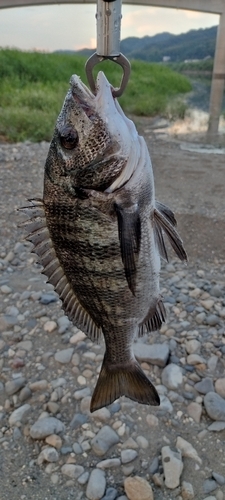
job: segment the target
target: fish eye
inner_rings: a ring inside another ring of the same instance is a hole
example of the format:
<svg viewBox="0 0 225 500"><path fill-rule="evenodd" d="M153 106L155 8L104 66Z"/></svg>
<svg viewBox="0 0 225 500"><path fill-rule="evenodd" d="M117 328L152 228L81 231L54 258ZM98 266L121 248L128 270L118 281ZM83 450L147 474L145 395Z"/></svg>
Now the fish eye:
<svg viewBox="0 0 225 500"><path fill-rule="evenodd" d="M60 131L60 141L63 148L70 150L74 149L77 145L79 141L79 137L77 131L71 127L69 126L64 126Z"/></svg>

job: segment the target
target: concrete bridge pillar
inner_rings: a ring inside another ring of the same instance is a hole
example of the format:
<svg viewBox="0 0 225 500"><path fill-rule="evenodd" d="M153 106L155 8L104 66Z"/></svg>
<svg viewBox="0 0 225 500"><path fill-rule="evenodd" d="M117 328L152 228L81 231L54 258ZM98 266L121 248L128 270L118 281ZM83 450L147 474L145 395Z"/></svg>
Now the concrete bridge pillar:
<svg viewBox="0 0 225 500"><path fill-rule="evenodd" d="M225 80L225 10L220 16L220 22L218 27L217 36L216 47L214 59L214 63L212 80L209 111L209 119L208 130L207 134L208 138L212 140L217 135L218 131L219 121L222 104L224 88Z"/></svg>

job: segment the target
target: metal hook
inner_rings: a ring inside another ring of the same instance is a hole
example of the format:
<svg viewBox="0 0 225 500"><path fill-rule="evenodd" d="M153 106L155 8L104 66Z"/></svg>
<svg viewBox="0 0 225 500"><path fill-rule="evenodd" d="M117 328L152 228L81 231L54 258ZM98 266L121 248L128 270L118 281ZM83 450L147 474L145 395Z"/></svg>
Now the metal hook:
<svg viewBox="0 0 225 500"><path fill-rule="evenodd" d="M95 65L107 59L112 61L118 64L122 67L123 71L122 79L121 80L120 87L116 88L112 88L112 93L113 97L120 97L123 93L127 85L129 79L131 68L130 63L126 57L122 53L117 56L103 56L99 55L95 52L87 61L85 66L87 78L88 82L93 93L96 93L96 88L94 79L93 74L93 69Z"/></svg>

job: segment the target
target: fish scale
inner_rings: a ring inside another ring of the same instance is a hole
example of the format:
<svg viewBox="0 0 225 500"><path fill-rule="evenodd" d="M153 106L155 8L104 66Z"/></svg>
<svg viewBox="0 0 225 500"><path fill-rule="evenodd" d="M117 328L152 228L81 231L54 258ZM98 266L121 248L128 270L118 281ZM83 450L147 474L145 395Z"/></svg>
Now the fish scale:
<svg viewBox="0 0 225 500"><path fill-rule="evenodd" d="M71 80L71 86L56 124L45 167L43 200L33 200L30 207L22 209L31 218L24 223L29 233L27 239L31 241L43 267L43 272L58 293L65 312L75 325L82 330L94 341L104 335L106 350L98 380L92 397L90 410L94 411L111 403L123 394L138 402L150 405L159 405L159 397L156 390L139 365L133 353L134 338L159 328L165 319L166 314L159 288L160 256L167 259L167 254L164 238L165 233L180 260L186 260L186 254L181 240L175 228L176 221L170 209L155 200L154 180L150 158L144 139L139 136L133 123L124 114L117 101L112 97L111 86L101 71L97 79L97 95L93 95L75 74Z"/></svg>

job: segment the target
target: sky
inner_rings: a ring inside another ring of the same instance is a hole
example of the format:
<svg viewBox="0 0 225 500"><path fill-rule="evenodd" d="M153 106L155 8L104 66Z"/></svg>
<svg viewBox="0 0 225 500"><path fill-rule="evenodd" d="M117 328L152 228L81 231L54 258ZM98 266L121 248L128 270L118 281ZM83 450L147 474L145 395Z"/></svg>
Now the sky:
<svg viewBox="0 0 225 500"><path fill-rule="evenodd" d="M96 48L96 22L95 17L96 5L90 4L75 5L59 4L53 5L0 9L0 47L15 47L24 50L54 51L60 49L78 50L85 47ZM189 11L153 7L122 5L121 39L131 36L142 37L146 35L150 36L167 31L174 34L184 33L192 29L206 28L217 25L219 21L218 15Z"/></svg>

